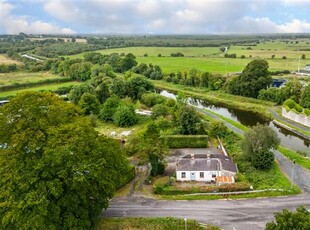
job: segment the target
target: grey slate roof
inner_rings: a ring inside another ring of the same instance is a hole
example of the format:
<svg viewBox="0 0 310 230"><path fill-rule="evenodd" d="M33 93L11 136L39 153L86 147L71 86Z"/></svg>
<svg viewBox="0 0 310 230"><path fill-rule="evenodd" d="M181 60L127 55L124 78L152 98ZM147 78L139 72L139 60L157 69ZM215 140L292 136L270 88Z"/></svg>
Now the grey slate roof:
<svg viewBox="0 0 310 230"><path fill-rule="evenodd" d="M179 171L212 171L223 170L237 173L237 169L235 164L230 157L223 155L215 154L217 155L209 155L209 159L207 154L203 154L195 155L193 160L190 154L188 154L179 160L176 170Z"/></svg>

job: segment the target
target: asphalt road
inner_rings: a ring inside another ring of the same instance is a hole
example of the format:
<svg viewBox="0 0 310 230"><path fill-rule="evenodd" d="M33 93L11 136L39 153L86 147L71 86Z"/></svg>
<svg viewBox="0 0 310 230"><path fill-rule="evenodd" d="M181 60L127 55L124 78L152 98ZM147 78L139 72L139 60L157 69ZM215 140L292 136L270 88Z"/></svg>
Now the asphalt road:
<svg viewBox="0 0 310 230"><path fill-rule="evenodd" d="M178 201L154 200L142 198L137 198L131 201L116 201L110 202L110 206L107 210L103 212L103 216L108 217L159 217L170 216L191 219L195 219L201 223L207 223L215 225L227 230L255 230L264 229L266 223L273 220L273 214L284 209L294 210L301 205L304 205L308 208L310 208L310 195L306 193L297 196L269 198L255 199L221 200L204 201L206 200L188 201Z"/></svg>

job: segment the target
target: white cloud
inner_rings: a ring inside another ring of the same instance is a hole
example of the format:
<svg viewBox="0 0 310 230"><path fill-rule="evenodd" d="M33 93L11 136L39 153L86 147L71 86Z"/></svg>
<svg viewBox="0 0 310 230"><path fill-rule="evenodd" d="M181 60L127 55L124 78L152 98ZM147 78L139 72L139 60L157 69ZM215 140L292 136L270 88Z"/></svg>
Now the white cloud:
<svg viewBox="0 0 310 230"><path fill-rule="evenodd" d="M284 4L284 5L289 6L299 7L303 7L310 6L310 0L282 0Z"/></svg>
<svg viewBox="0 0 310 230"><path fill-rule="evenodd" d="M43 34L41 33L52 34L59 34L57 33L70 34L74 33L76 32L69 28L61 28L57 26L50 23L44 22L40 20L30 21L28 17L26 16L16 16L12 14L12 10L15 9L13 5L5 1L0 1L0 19L1 17L0 23L0 27L3 32L10 34L16 34L21 32L37 34Z"/></svg>
<svg viewBox="0 0 310 230"><path fill-rule="evenodd" d="M310 22L305 12L301 17L301 10L293 11L290 9L308 9L300 6L305 6L310 4L310 0L200 0L19 0L22 1L29 1L42 5L42 8L47 15L78 28L82 32L111 33L197 33L251 33L294 32L310 32L309 24ZM4 11L9 13L10 23L7 21L6 31L17 31L9 24L13 24L18 28L23 28L30 31L44 31L54 33L73 33L71 29L62 28L51 23L43 22L42 20L32 21L28 17L14 16L10 13L12 10L12 5L6 3Z"/></svg>
<svg viewBox="0 0 310 230"><path fill-rule="evenodd" d="M280 32L291 33L301 33L310 30L310 23L305 21L303 21L296 19L294 19L290 22L288 22L282 25L278 25L278 28Z"/></svg>
<svg viewBox="0 0 310 230"><path fill-rule="evenodd" d="M294 19L288 22L280 24L277 24L267 17L260 18L244 17L231 25L231 27L227 28L221 32L228 33L236 33L234 32L243 33L301 33L310 30L310 23L296 19Z"/></svg>
<svg viewBox="0 0 310 230"><path fill-rule="evenodd" d="M56 18L66 22L73 22L79 19L77 17L83 13L73 4L75 3L69 0L63 1L59 0L55 0L53 1L45 1L44 10Z"/></svg>

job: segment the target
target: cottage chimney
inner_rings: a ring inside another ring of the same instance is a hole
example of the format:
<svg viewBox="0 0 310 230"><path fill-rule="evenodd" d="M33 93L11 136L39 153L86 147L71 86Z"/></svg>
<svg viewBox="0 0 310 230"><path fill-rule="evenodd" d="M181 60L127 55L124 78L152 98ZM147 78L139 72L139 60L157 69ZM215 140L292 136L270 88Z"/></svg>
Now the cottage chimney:
<svg viewBox="0 0 310 230"><path fill-rule="evenodd" d="M207 159L210 159L210 154L208 152L207 157Z"/></svg>
<svg viewBox="0 0 310 230"><path fill-rule="evenodd" d="M195 158L193 152L191 155L191 160L194 160Z"/></svg>
<svg viewBox="0 0 310 230"><path fill-rule="evenodd" d="M190 162L190 166L193 167L195 163L195 159L194 154L191 154Z"/></svg>

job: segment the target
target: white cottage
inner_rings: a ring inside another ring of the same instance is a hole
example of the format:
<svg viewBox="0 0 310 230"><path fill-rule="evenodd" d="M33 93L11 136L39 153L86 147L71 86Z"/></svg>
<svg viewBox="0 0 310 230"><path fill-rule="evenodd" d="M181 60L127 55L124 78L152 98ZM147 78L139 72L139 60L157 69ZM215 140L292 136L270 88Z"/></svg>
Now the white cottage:
<svg viewBox="0 0 310 230"><path fill-rule="evenodd" d="M222 155L218 154L213 155L207 154L201 154L197 155L191 154L187 155L179 160L176 166L176 181L195 181L212 182L216 182L217 178L221 178L226 177L230 178L227 183L234 183L234 177L237 172L237 168L235 164L229 156Z"/></svg>

